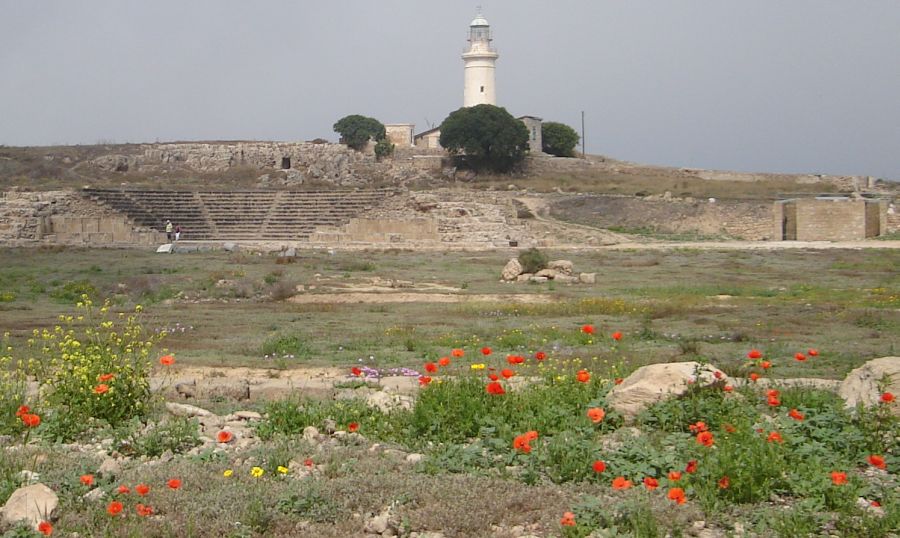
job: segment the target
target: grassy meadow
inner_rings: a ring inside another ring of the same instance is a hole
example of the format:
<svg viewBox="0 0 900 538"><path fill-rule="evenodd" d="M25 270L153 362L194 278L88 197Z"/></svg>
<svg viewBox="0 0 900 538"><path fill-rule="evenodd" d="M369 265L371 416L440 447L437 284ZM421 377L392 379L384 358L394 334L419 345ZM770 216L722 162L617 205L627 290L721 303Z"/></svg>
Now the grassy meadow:
<svg viewBox="0 0 900 538"><path fill-rule="evenodd" d="M900 253L891 250L721 251L699 249L548 252L550 259L570 259L576 271L597 273L596 284L500 283L499 271L515 252L303 251L290 263L245 251L165 255L135 250L35 248L0 250L0 329L12 358L26 358L30 344L47 347L48 364L30 366L41 393L23 400L7 377L0 405L0 504L23 482L21 470L32 470L61 497L51 534L62 536L365 536L373 516L390 507L390 534L412 538L558 536L896 536L900 528L900 429L891 402L853 414L827 389L779 387L777 379L800 377L838 379L871 358L896 355L900 339ZM262 413L244 450L234 448L239 439L203 444L195 419L169 418L156 397L141 391L150 372L169 372L158 357L173 353L176 369L184 365L286 369L320 366L347 368L340 387L365 385L350 378L351 367L408 367L422 373L418 396L411 408L383 412L365 405L365 386L357 399L312 399L303 394L272 402L194 401L221 414L250 409ZM692 389L684 398L660 402L629 421L608 407L605 399L617 380L645 363L707 361L739 380L756 371L775 381L774 389L748 383ZM424 285L447 287L469 301L342 303L340 296L391 282L386 294L435 293ZM71 317L85 294L123 320L142 310L122 331L98 319ZM34 428L14 410L24 402L42 420ZM0 527L1 536L39 536L24 527ZM97 472L109 454L121 456L116 472ZM747 356L752 348L775 365L769 370ZM305 304L285 300L296 292L306 298Z"/></svg>

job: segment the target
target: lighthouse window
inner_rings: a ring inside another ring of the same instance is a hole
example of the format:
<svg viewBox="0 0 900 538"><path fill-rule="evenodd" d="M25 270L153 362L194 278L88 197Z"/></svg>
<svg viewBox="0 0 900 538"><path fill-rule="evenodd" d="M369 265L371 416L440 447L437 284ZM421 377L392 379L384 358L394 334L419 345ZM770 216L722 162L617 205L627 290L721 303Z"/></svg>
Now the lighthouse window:
<svg viewBox="0 0 900 538"><path fill-rule="evenodd" d="M480 88L481 93L484 93L485 89L484 85L483 87L482 85Z"/></svg>

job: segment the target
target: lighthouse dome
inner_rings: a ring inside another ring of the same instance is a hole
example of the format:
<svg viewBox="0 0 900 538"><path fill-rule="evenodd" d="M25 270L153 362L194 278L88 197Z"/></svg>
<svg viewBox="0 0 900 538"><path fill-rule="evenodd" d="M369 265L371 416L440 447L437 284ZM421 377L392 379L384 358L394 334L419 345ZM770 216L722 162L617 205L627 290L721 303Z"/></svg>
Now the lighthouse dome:
<svg viewBox="0 0 900 538"><path fill-rule="evenodd" d="M484 16L479 13L472 21L470 24L470 27L486 27L490 25Z"/></svg>

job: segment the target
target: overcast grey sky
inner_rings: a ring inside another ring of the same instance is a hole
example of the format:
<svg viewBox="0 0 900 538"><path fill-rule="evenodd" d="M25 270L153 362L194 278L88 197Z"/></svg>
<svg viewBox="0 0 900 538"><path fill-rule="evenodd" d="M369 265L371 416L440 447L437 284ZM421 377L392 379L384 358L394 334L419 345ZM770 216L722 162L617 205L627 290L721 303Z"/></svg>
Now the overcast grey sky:
<svg viewBox="0 0 900 538"><path fill-rule="evenodd" d="M159 0L0 0L0 144L17 145L217 139L303 140L318 137L337 139L330 126L341 116L357 112L388 122L412 122L421 132L462 104L463 63L459 57L478 2L491 24L501 56L497 64L498 103L515 115L530 114L580 127L580 110L586 111L587 152L646 163L734 170L858 174L900 179L900 0L483 0L461 1L385 0L373 1Z"/></svg>

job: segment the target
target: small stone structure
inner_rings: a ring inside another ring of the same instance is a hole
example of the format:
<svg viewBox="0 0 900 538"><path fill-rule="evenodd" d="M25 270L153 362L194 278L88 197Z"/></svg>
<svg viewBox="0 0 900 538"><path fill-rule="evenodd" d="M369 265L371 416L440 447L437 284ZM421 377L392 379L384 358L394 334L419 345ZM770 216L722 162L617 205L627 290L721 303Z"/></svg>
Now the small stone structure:
<svg viewBox="0 0 900 538"><path fill-rule="evenodd" d="M517 118L523 122L529 134L529 141L528 139L529 149L531 154L538 154L542 153L542 118L527 115Z"/></svg>
<svg viewBox="0 0 900 538"><path fill-rule="evenodd" d="M415 125L407 123L398 123L394 124L385 124L386 138L398 148L408 148L413 146L413 136Z"/></svg>
<svg viewBox="0 0 900 538"><path fill-rule="evenodd" d="M822 241L844 241L861 240L882 235L888 230L887 212L888 206L886 201L856 197L823 196L814 198L803 198L775 201L773 213L773 237L779 240Z"/></svg>

